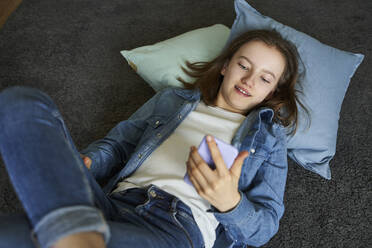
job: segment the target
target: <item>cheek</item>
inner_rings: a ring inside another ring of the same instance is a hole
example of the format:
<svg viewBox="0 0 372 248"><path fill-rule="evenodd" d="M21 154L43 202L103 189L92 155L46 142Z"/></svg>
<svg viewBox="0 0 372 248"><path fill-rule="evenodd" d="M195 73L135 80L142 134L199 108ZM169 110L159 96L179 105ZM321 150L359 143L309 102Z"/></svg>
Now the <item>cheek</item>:
<svg viewBox="0 0 372 248"><path fill-rule="evenodd" d="M224 77L224 78L221 84L220 89L220 90L224 90L222 91L226 92L230 89L228 88L231 88L232 83L230 79L228 77Z"/></svg>
<svg viewBox="0 0 372 248"><path fill-rule="evenodd" d="M261 87L259 92L261 93L258 94L258 98L260 102L264 101L271 93L272 92L272 88L270 87Z"/></svg>
<svg viewBox="0 0 372 248"><path fill-rule="evenodd" d="M275 88L273 84L263 83L263 85L261 85L261 89L263 93L264 91L266 95L275 90L273 89Z"/></svg>

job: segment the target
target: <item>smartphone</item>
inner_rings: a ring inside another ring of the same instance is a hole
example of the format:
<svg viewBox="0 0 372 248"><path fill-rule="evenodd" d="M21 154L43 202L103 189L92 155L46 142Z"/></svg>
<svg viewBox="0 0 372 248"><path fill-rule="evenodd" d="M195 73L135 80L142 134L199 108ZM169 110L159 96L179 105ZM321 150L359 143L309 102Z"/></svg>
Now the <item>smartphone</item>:
<svg viewBox="0 0 372 248"><path fill-rule="evenodd" d="M217 145L223 159L228 169L230 169L233 163L239 152L238 149L231 145L215 137L214 138L214 139ZM200 155L203 159L210 167L210 168L214 170L216 168L213 160L206 140L206 136L204 136L204 137L199 145L198 150L198 151ZM184 181L189 184L192 185L187 172L186 173L184 177Z"/></svg>

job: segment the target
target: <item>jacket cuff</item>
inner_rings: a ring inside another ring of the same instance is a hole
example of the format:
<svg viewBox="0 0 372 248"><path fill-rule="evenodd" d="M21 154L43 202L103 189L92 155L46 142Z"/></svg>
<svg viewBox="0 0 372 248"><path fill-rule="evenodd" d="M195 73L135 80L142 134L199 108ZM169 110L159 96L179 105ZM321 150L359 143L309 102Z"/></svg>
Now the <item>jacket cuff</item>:
<svg viewBox="0 0 372 248"><path fill-rule="evenodd" d="M239 191L239 192L241 196L240 202L231 210L227 212L220 212L215 208L212 206L211 210L208 210L208 212L212 212L216 218L223 226L227 227L233 225L239 225L243 222L244 222L248 221L246 220L252 217L255 211L254 207L253 205L241 191Z"/></svg>
<svg viewBox="0 0 372 248"><path fill-rule="evenodd" d="M83 149L85 150L80 151L81 154L90 158L92 162L89 170L91 174L92 174L94 178L98 178L99 177L97 165L97 159L95 155L96 153L93 152L88 149Z"/></svg>

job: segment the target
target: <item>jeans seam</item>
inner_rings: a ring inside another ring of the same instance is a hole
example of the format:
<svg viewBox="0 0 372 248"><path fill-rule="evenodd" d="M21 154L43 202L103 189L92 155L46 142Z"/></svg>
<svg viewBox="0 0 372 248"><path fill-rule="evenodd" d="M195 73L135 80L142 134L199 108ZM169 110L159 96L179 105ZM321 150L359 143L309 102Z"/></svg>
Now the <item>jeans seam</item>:
<svg viewBox="0 0 372 248"><path fill-rule="evenodd" d="M184 232L192 248L194 248L194 245L192 241L191 236L190 234L178 219L176 215L180 212L177 208L177 206L180 202L181 201L177 198L175 198L172 200L171 207L170 212L171 210L171 215L173 219L176 223L179 228Z"/></svg>
<svg viewBox="0 0 372 248"><path fill-rule="evenodd" d="M188 220L188 221L195 222L194 218L192 217L188 214L182 211L177 211L177 214L184 218Z"/></svg>

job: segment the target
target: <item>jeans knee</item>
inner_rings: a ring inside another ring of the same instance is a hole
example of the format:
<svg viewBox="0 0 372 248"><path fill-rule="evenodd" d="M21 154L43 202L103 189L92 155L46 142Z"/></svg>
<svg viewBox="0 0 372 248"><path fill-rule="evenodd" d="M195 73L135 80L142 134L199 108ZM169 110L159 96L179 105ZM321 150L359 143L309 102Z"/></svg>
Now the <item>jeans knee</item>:
<svg viewBox="0 0 372 248"><path fill-rule="evenodd" d="M44 109L54 105L53 101L51 99L48 95L37 89L28 87L20 86L14 86L4 89L0 94L0 112L7 113L7 112L12 113L17 113L17 110L21 110L21 112L26 113L31 109L35 109L35 107L40 107Z"/></svg>

